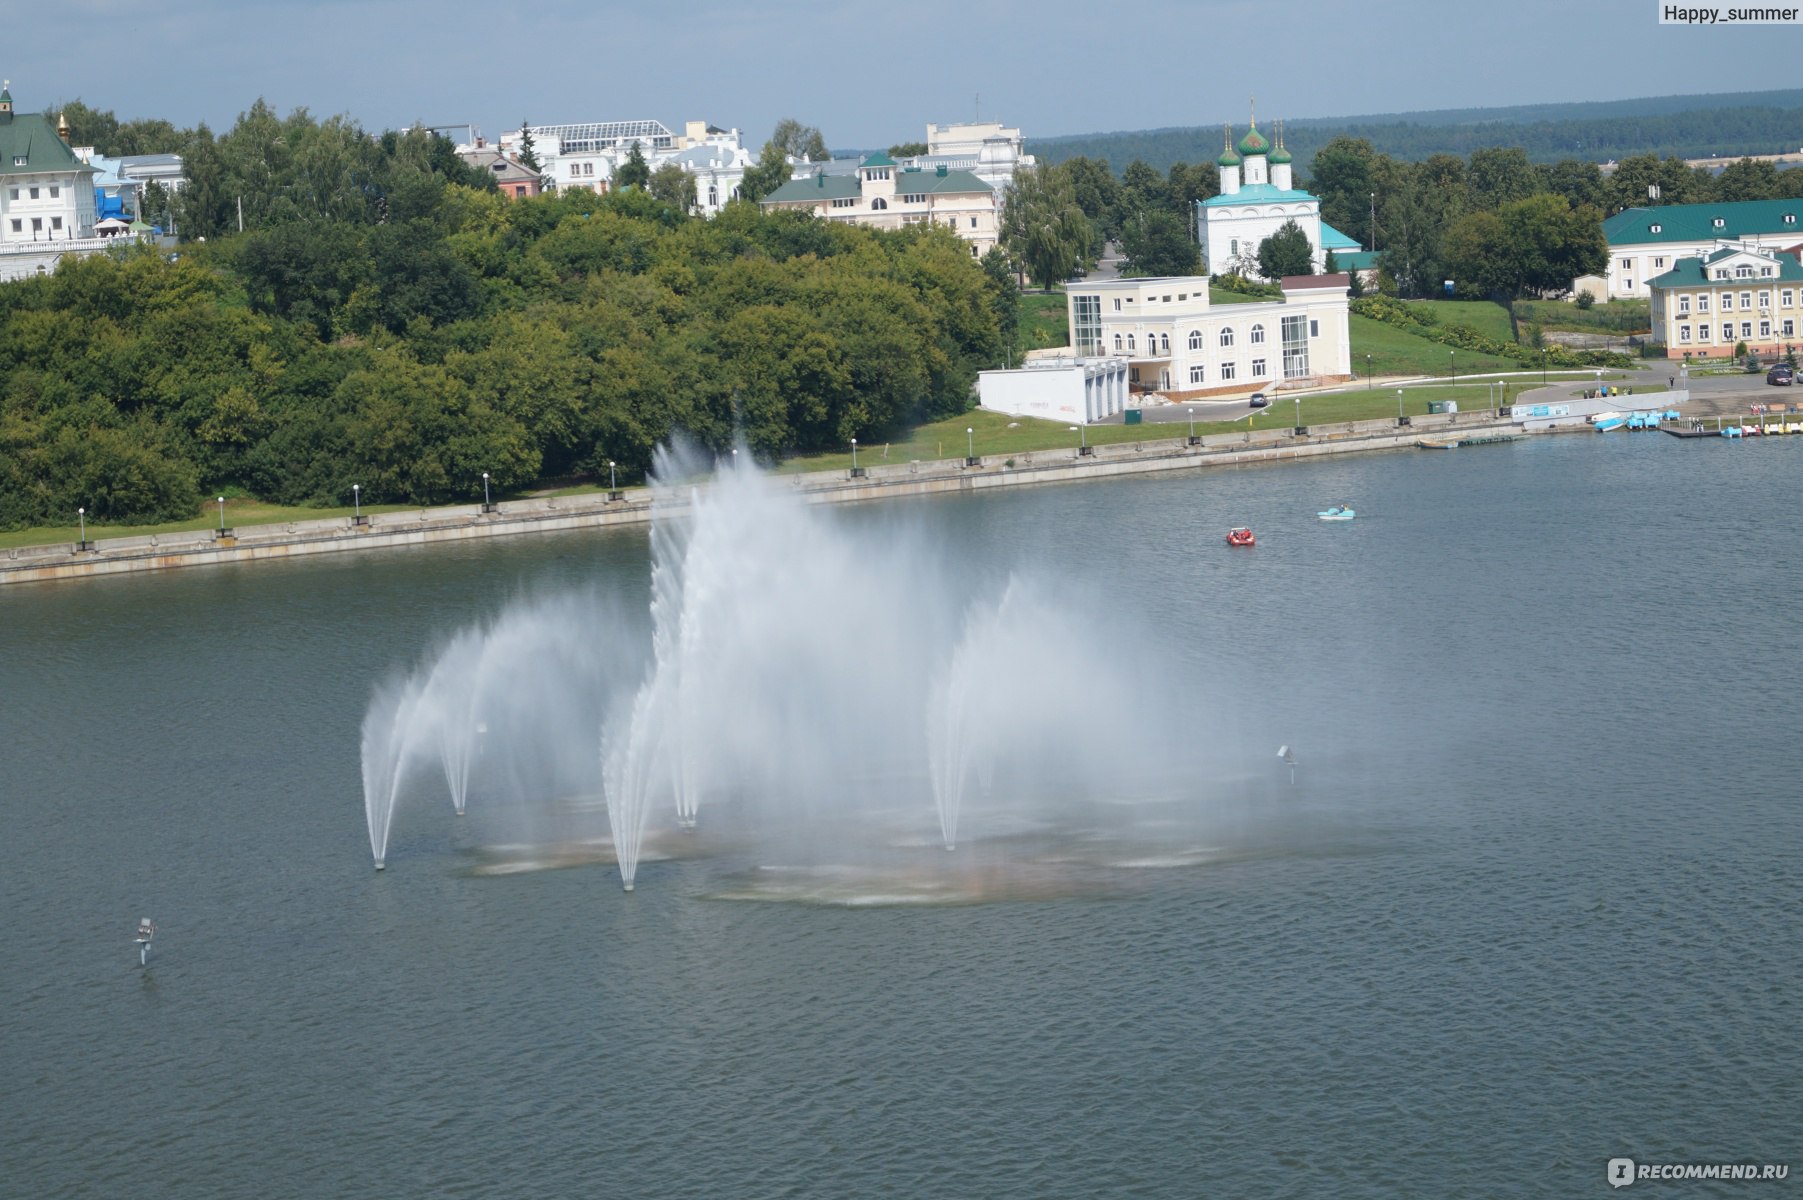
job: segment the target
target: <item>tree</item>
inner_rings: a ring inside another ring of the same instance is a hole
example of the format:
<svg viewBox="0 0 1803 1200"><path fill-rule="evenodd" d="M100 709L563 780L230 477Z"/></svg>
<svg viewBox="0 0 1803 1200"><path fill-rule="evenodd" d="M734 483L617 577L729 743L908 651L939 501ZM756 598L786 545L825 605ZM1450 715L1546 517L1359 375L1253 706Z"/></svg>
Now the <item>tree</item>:
<svg viewBox="0 0 1803 1200"><path fill-rule="evenodd" d="M1267 280L1276 281L1286 276L1313 274L1313 248L1307 236L1294 219L1290 219L1259 244L1257 255L1259 271Z"/></svg>
<svg viewBox="0 0 1803 1200"><path fill-rule="evenodd" d="M1124 221L1120 239L1129 274L1140 276L1193 275L1201 270L1200 249L1190 232L1189 222L1177 211L1141 209Z"/></svg>
<svg viewBox="0 0 1803 1200"><path fill-rule="evenodd" d="M740 194L744 199L754 202L759 201L777 189L791 178L792 168L781 147L773 140L765 144L755 165L745 171L740 184Z"/></svg>
<svg viewBox="0 0 1803 1200"><path fill-rule="evenodd" d="M629 147L626 156L614 173L613 178L613 185L621 190L633 188L645 189L650 181L650 171L639 141L634 140Z"/></svg>
<svg viewBox="0 0 1803 1200"><path fill-rule="evenodd" d="M675 162L662 164L648 178L648 191L653 197L685 213L691 211L697 203L697 187L695 177Z"/></svg>
<svg viewBox="0 0 1803 1200"><path fill-rule="evenodd" d="M1543 194L1506 204L1495 212L1477 212L1464 217L1449 230L1444 244L1448 267L1460 284L1487 293L1509 310L1513 335L1520 340L1514 302L1526 295L1556 295L1568 291L1575 277L1602 273L1608 262L1608 247L1602 231L1600 213L1589 207L1572 208L1562 196Z"/></svg>
<svg viewBox="0 0 1803 1200"><path fill-rule="evenodd" d="M539 173L543 173L543 166L536 153L536 145L529 122L523 122L520 131L520 137L518 143L517 159L520 164L528 169Z"/></svg>
<svg viewBox="0 0 1803 1200"><path fill-rule="evenodd" d="M830 154L820 130L814 127L804 125L792 118L784 118L778 122L770 140L788 157L811 162L823 162L830 159Z"/></svg>
<svg viewBox="0 0 1803 1200"><path fill-rule="evenodd" d="M1125 214L1123 189L1106 159L1075 157L1057 165L1071 183L1079 207L1095 228L1102 239L1119 238L1121 220Z"/></svg>
<svg viewBox="0 0 1803 1200"><path fill-rule="evenodd" d="M1473 202L1479 208L1496 209L1507 203L1523 199L1536 193L1539 182L1536 171L1521 147L1496 147L1476 150L1470 155L1466 178Z"/></svg>
<svg viewBox="0 0 1803 1200"><path fill-rule="evenodd" d="M923 142L909 142L890 146L887 152L889 156L898 160L905 158L924 156L930 152L927 144Z"/></svg>
<svg viewBox="0 0 1803 1200"><path fill-rule="evenodd" d="M1002 215L1001 242L1015 262L1039 287L1048 288L1069 278L1089 261L1095 231L1077 203L1074 189L1067 175L1055 166L1039 165L1017 171Z"/></svg>
<svg viewBox="0 0 1803 1200"><path fill-rule="evenodd" d="M1367 139L1341 136L1333 139L1317 151L1312 161L1310 189L1320 198L1320 219L1365 245L1372 245L1369 216L1373 193L1378 190L1379 156Z"/></svg>

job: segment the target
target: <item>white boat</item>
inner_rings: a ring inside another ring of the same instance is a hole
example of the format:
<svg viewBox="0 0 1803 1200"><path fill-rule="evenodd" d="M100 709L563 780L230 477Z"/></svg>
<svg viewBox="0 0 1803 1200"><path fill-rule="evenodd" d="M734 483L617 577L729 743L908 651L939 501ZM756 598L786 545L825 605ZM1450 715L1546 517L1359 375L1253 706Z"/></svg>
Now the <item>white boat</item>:
<svg viewBox="0 0 1803 1200"><path fill-rule="evenodd" d="M1356 515L1355 510L1346 506L1336 505L1325 511L1319 511L1317 515L1319 519L1330 521L1349 521L1354 519Z"/></svg>
<svg viewBox="0 0 1803 1200"><path fill-rule="evenodd" d="M1596 414L1589 419L1597 432L1607 432L1622 428L1627 425L1629 417L1621 412L1608 412Z"/></svg>

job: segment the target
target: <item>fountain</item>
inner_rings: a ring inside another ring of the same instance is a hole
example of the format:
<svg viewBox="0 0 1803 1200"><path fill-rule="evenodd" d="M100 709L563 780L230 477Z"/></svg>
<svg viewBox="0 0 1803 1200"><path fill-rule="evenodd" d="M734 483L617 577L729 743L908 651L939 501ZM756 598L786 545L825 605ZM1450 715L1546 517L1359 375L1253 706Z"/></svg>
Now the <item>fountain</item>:
<svg viewBox="0 0 1803 1200"><path fill-rule="evenodd" d="M786 884L814 891L822 878L883 877L882 894L948 896L993 889L993 877L915 878L919 871L990 871L999 854L1044 852L1037 839L1093 840L1096 827L1135 819L1121 798L1134 789L1168 799L1184 788L1141 779L1164 714L1183 707L1148 667L1094 634L1105 618L1081 616L1062 585L990 568L954 573L921 528L880 510L824 513L737 455L701 486L680 482L709 466L678 450L661 450L657 460L649 603L635 610L571 597L514 601L492 620L450 636L424 664L378 687L364 722L364 786L372 853L384 866L393 816L436 758L454 807L546 864L613 860L628 892L647 854L757 855L794 867ZM933 824L946 867L926 868L911 856ZM605 834L581 840L567 818L605 809ZM763 888L781 872L768 866L735 893ZM973 780L984 801L974 810L967 795Z"/></svg>

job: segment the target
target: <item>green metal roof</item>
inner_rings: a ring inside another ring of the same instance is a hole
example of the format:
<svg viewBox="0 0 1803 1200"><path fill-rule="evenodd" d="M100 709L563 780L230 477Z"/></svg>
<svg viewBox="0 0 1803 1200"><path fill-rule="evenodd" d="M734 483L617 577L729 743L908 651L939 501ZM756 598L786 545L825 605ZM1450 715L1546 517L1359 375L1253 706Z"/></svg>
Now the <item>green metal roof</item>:
<svg viewBox="0 0 1803 1200"><path fill-rule="evenodd" d="M1672 269L1647 282L1650 288L1661 289L1704 287L1708 286L1745 287L1752 285L1768 285L1774 282L1803 282L1803 266L1788 257L1779 257L1777 275L1750 279L1711 280L1707 277L1705 259L1689 257L1678 260ZM1712 262L1737 251L1731 249L1710 255L1708 261Z"/></svg>
<svg viewBox="0 0 1803 1200"><path fill-rule="evenodd" d="M1248 203L1312 201L1317 198L1306 191L1279 188L1270 184L1243 184L1237 193L1217 195L1201 202L1204 207L1217 207Z"/></svg>
<svg viewBox="0 0 1803 1200"><path fill-rule="evenodd" d="M75 172L91 175L99 173L93 168L79 161L58 135L48 114L15 114L8 120L0 119L0 176L42 173Z"/></svg>
<svg viewBox="0 0 1803 1200"><path fill-rule="evenodd" d="M1343 271L1377 269L1379 252L1358 250L1344 251L1335 248L1336 265Z"/></svg>
<svg viewBox="0 0 1803 1200"><path fill-rule="evenodd" d="M1603 221L1603 229L1610 246L1738 238L1754 234L1797 233L1803 241L1803 199L1770 200L1628 208Z"/></svg>
<svg viewBox="0 0 1803 1200"><path fill-rule="evenodd" d="M763 203L817 203L835 199L862 198L861 178L855 174L834 174L789 181L764 198ZM971 172L960 170L925 171L905 170L894 176L896 195L990 192L993 188Z"/></svg>
<svg viewBox="0 0 1803 1200"><path fill-rule="evenodd" d="M817 174L811 177L790 180L765 197L762 203L799 202L810 202L846 198L855 198L861 195L860 181L856 175L837 175Z"/></svg>
<svg viewBox="0 0 1803 1200"><path fill-rule="evenodd" d="M1322 221L1320 225L1320 236L1322 248L1335 250L1337 254L1347 251L1359 252L1362 248L1360 243Z"/></svg>
<svg viewBox="0 0 1803 1200"><path fill-rule="evenodd" d="M879 167L888 166L892 167L896 165L895 160L886 153L880 150L871 154L861 162L860 167Z"/></svg>

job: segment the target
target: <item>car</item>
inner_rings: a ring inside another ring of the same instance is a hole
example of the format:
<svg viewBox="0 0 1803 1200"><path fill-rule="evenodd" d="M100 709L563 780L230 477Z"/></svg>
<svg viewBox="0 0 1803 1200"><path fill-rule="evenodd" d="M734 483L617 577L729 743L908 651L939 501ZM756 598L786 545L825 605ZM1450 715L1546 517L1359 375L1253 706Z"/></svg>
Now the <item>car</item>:
<svg viewBox="0 0 1803 1200"><path fill-rule="evenodd" d="M1795 372L1793 368L1786 364L1780 364L1771 368L1767 376L1767 381L1769 385L1789 386L1794 384Z"/></svg>
<svg viewBox="0 0 1803 1200"><path fill-rule="evenodd" d="M1260 408L1268 406L1270 402L1267 396L1261 392L1255 392L1249 399L1249 405L1253 408Z"/></svg>

